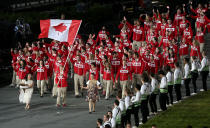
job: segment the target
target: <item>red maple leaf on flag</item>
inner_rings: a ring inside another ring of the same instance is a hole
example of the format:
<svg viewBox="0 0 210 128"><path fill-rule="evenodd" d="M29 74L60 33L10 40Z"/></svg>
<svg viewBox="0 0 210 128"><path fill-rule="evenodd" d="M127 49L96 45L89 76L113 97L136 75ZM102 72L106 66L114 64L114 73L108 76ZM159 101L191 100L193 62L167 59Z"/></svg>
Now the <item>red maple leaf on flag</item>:
<svg viewBox="0 0 210 128"><path fill-rule="evenodd" d="M66 30L67 26L64 25L64 23L60 23L59 25L55 26L53 26L56 31L62 32Z"/></svg>

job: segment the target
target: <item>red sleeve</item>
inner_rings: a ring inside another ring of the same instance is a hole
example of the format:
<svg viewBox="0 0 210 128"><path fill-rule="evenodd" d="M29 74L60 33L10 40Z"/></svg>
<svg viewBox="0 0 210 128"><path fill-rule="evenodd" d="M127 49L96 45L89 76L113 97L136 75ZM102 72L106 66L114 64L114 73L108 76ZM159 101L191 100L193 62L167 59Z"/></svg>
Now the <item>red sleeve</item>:
<svg viewBox="0 0 210 128"><path fill-rule="evenodd" d="M197 14L196 10L192 8L193 9L189 9L194 13Z"/></svg>
<svg viewBox="0 0 210 128"><path fill-rule="evenodd" d="M123 28L123 24L121 22L118 26L119 29L122 29Z"/></svg>
<svg viewBox="0 0 210 128"><path fill-rule="evenodd" d="M120 68L119 68L116 76L115 81L117 81L120 73Z"/></svg>
<svg viewBox="0 0 210 128"><path fill-rule="evenodd" d="M111 76L113 83L115 83L114 74L112 69L111 71Z"/></svg>
<svg viewBox="0 0 210 128"><path fill-rule="evenodd" d="M96 44L99 40L100 42L99 34L100 33L98 33L96 41Z"/></svg>
<svg viewBox="0 0 210 128"><path fill-rule="evenodd" d="M190 17L194 19L198 18L198 16L196 16L190 15Z"/></svg>
<svg viewBox="0 0 210 128"><path fill-rule="evenodd" d="M163 43L163 37L160 42L158 47L161 47Z"/></svg>
<svg viewBox="0 0 210 128"><path fill-rule="evenodd" d="M98 69L96 72L96 80L98 80L99 76Z"/></svg>
<svg viewBox="0 0 210 128"><path fill-rule="evenodd" d="M45 73L44 71L45 75L44 73L45 77L45 81L46 80L48 79L47 74L47 68L44 68Z"/></svg>
<svg viewBox="0 0 210 128"><path fill-rule="evenodd" d="M202 58L200 51L200 47L197 47L198 51L198 55L201 62Z"/></svg>
<svg viewBox="0 0 210 128"><path fill-rule="evenodd" d="M133 78L132 77L132 73L130 69L129 73L131 81Z"/></svg>
<svg viewBox="0 0 210 128"><path fill-rule="evenodd" d="M55 79L55 83L58 84L58 77L56 73Z"/></svg>
<svg viewBox="0 0 210 128"><path fill-rule="evenodd" d="M141 67L141 75L143 73L145 65L143 61L141 61L142 66Z"/></svg>

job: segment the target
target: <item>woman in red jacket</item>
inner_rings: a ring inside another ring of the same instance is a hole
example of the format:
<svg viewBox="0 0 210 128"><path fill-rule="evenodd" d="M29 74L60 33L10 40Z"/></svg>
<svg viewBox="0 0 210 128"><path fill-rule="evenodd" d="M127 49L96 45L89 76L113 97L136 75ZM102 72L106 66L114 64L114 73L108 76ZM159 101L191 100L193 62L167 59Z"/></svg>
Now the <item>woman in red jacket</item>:
<svg viewBox="0 0 210 128"><path fill-rule="evenodd" d="M191 48L190 57L197 56L195 57L199 57L200 61L202 58L201 57L200 48L198 43L194 38L191 46Z"/></svg>
<svg viewBox="0 0 210 128"><path fill-rule="evenodd" d="M184 65L183 61L186 56L188 56L189 51L188 53L189 46L186 42L185 39L182 39L181 43L180 41L179 52L179 57L181 61L180 60L181 64L183 70Z"/></svg>
<svg viewBox="0 0 210 128"><path fill-rule="evenodd" d="M64 71L64 67L62 63L59 67L59 71L56 75L55 82L57 86L57 107L60 107L61 103L61 99L62 99L62 103L63 107L66 107L66 99L67 85L68 87L67 80L67 75L68 73L65 69Z"/></svg>
<svg viewBox="0 0 210 128"><path fill-rule="evenodd" d="M195 38L198 42L200 46L200 52L202 52L204 47L204 37L205 31L202 31L201 27L198 27L197 30Z"/></svg>
<svg viewBox="0 0 210 128"><path fill-rule="evenodd" d="M112 90L113 90L112 84L114 84L115 83L114 80L115 82L114 78L114 74L111 68L111 66L109 62L107 60L104 64L103 77L103 86L106 92L106 94L105 99L108 100L110 95L112 94ZM113 83L112 82L113 80Z"/></svg>
<svg viewBox="0 0 210 128"><path fill-rule="evenodd" d="M32 70L35 72L37 72L37 87L40 91L40 97L43 97L44 91L45 85L46 87L47 73L47 69L44 65L44 61L42 60L40 60L39 66L37 66Z"/></svg>
<svg viewBox="0 0 210 128"><path fill-rule="evenodd" d="M154 59L154 57L152 54L150 57L150 60L147 65L148 70L147 70L149 74L157 74L158 70L158 68L157 64Z"/></svg>
<svg viewBox="0 0 210 128"><path fill-rule="evenodd" d="M131 88L129 87L128 86L129 77L130 75L130 80L132 80L132 74L128 67L127 66L125 59L122 63L122 65L119 69L116 76L115 81L116 79L116 84L118 81L118 77L120 77L120 83L122 91L122 96L124 99L125 95L125 91L126 87Z"/></svg>
<svg viewBox="0 0 210 128"><path fill-rule="evenodd" d="M18 74L18 85L23 81L28 73L28 69L26 65L26 62L24 60L20 60L20 65L17 70Z"/></svg>
<svg viewBox="0 0 210 128"><path fill-rule="evenodd" d="M175 68L175 65L174 65L176 61L176 56L172 49L169 49L169 53L167 58L166 61L167 65L170 66L172 70Z"/></svg>
<svg viewBox="0 0 210 128"><path fill-rule="evenodd" d="M89 81L91 78L91 73L95 74L94 75L94 79L98 80L99 76L99 74L98 70L96 66L96 63L92 62L94 63L91 63L91 66L89 72Z"/></svg>

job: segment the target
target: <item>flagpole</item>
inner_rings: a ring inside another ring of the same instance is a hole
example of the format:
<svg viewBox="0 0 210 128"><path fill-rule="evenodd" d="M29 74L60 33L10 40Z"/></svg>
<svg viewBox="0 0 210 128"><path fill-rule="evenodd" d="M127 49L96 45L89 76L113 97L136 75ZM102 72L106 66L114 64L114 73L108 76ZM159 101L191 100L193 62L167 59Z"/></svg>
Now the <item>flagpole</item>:
<svg viewBox="0 0 210 128"><path fill-rule="evenodd" d="M67 58L63 67L62 72L64 71L68 58L69 60L70 50L67 57ZM74 43L76 37L78 33L79 29L78 29L76 34L75 35L73 43ZM82 21L82 19L79 26L79 28L80 28ZM58 82L59 83L60 82L60 78ZM72 48L71 47L71 49L72 49ZM56 76L55 75L55 77L56 77Z"/></svg>
<svg viewBox="0 0 210 128"><path fill-rule="evenodd" d="M68 58L69 60L70 50L69 52L66 60L62 71L64 71ZM79 29L78 29L76 34L75 35L73 43L74 43L76 37L78 33ZM79 28L80 28L82 21L82 19L79 26ZM72 48L71 47L71 49L72 49Z"/></svg>

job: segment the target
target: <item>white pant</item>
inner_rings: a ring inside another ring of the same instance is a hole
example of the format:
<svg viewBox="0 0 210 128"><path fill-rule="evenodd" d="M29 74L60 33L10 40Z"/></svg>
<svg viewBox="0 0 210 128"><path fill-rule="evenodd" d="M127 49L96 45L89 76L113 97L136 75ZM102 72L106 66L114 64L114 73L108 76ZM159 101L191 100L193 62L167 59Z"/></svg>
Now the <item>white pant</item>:
<svg viewBox="0 0 210 128"><path fill-rule="evenodd" d="M67 87L60 87L58 88L57 89L57 95L58 93L57 100L57 104L60 105L61 103L60 104L61 101L60 101L62 97L62 103L63 104L66 104L66 95Z"/></svg>
<svg viewBox="0 0 210 128"><path fill-rule="evenodd" d="M205 43L204 45L204 43L200 43L200 52L202 52L204 48Z"/></svg>
<svg viewBox="0 0 210 128"><path fill-rule="evenodd" d="M41 95L43 95L45 86L45 80L37 80L37 88L41 89Z"/></svg>

